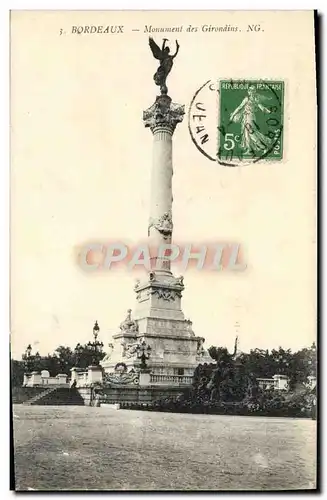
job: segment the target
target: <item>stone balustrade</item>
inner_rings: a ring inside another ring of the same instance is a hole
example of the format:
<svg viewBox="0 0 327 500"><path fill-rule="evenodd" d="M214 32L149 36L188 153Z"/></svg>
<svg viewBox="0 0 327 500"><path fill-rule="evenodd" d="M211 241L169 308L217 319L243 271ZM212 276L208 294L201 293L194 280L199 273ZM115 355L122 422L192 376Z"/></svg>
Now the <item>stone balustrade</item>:
<svg viewBox="0 0 327 500"><path fill-rule="evenodd" d="M75 368L72 370L71 385L75 380L77 388L78 387L83 387L89 385L88 374L88 370L78 371Z"/></svg>
<svg viewBox="0 0 327 500"><path fill-rule="evenodd" d="M87 371L85 371L77 373L77 380L83 382L81 381L87 382L87 379L88 375Z"/></svg>
<svg viewBox="0 0 327 500"><path fill-rule="evenodd" d="M69 386L68 380L68 376L65 374L59 374L52 378L47 370L44 370L40 372L34 371L31 373L24 373L23 387L49 386Z"/></svg>
<svg viewBox="0 0 327 500"><path fill-rule="evenodd" d="M151 374L150 379L150 384L157 384L166 385L164 384L170 385L174 384L179 385L192 385L193 380L193 376L181 375L175 375L155 374Z"/></svg>
<svg viewBox="0 0 327 500"><path fill-rule="evenodd" d="M74 384L78 388L91 386L95 383L103 384L105 386L117 386L136 385L141 387L152 386L173 386L177 387L182 386L191 386L193 381L193 376L189 375L178 375L156 374L150 373L150 370L142 370L139 374L134 373L132 377L132 372L123 375L111 374L105 374L104 377L100 368L91 366L86 370L82 370L75 367L71 371L71 384Z"/></svg>

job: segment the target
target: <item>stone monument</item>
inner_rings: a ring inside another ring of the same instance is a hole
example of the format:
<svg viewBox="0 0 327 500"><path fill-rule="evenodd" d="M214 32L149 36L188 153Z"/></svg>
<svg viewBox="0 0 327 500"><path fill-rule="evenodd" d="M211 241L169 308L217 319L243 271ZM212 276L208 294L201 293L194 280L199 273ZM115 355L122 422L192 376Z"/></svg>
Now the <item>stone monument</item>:
<svg viewBox="0 0 327 500"><path fill-rule="evenodd" d="M151 176L151 195L148 233L149 247L155 252L151 256L151 271L143 282L137 281L134 289L136 293L136 304L134 315L129 308L126 318L120 325L120 332L113 336L114 343L110 345L110 351L101 363L106 373L113 373L117 364L123 362L129 370L140 370L142 355L139 354L147 350L147 367L151 375L151 383L169 385L176 383L190 385L195 368L201 363L213 361L203 347L204 339L195 335L192 328L192 322L184 317L181 307L181 301L184 285L182 276L176 277L171 272L170 261L157 250L167 244L171 244L173 231L172 202L172 178L173 174L172 151L173 135L177 125L182 121L185 113L184 106L173 102L168 93L166 79L179 49L178 41L176 52L172 57L164 39L161 50L151 37L149 43L154 57L161 62L154 76L155 84L160 87L160 94L149 108L142 113L145 127L149 128L153 136L153 160Z"/></svg>

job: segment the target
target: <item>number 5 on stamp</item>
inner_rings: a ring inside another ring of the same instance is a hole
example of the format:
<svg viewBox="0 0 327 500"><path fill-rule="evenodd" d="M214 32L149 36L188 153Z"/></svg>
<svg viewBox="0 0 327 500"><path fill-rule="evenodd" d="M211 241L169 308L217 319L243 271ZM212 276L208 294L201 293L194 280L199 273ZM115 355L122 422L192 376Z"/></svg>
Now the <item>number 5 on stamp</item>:
<svg viewBox="0 0 327 500"><path fill-rule="evenodd" d="M219 84L219 97L220 95L218 126L218 148L217 157L218 161L235 166L246 163L251 163L263 160L274 161L283 160L283 124L284 82L280 81L246 80L241 81L221 80Z"/></svg>

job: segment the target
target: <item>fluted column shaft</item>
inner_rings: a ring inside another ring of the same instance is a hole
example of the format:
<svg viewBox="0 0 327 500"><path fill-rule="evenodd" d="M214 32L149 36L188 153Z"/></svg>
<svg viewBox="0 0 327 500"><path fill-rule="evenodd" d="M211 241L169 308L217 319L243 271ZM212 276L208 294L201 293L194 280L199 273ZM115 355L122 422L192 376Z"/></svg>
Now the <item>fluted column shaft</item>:
<svg viewBox="0 0 327 500"><path fill-rule="evenodd" d="M153 159L151 177L150 216L149 221L148 234L150 246L152 253L152 268L159 272L170 273L170 260L163 258L158 258L158 251L161 246L172 242L173 221L172 218L172 178L173 174L172 153L172 137L177 124L182 121L184 113L184 107L173 103L170 97L161 95L149 109L144 112L143 119L146 127L150 128L153 134Z"/></svg>
<svg viewBox="0 0 327 500"><path fill-rule="evenodd" d="M149 222L149 237L151 250L155 252L151 259L153 268L157 270L164 269L170 271L170 261L166 259L159 259L157 253L161 245L170 244L172 240L173 223L172 220L172 177L173 173L172 158L172 133L169 129L160 128L153 130L153 159L151 177L150 217ZM156 221L162 221L161 230L151 224Z"/></svg>
<svg viewBox="0 0 327 500"><path fill-rule="evenodd" d="M163 214L171 212L172 208L172 177L173 173L172 158L172 135L170 131L161 128L154 131L153 138L153 159L151 177L151 189L150 212L150 218L156 219L162 216ZM150 230L150 234L154 233L155 230L153 226Z"/></svg>

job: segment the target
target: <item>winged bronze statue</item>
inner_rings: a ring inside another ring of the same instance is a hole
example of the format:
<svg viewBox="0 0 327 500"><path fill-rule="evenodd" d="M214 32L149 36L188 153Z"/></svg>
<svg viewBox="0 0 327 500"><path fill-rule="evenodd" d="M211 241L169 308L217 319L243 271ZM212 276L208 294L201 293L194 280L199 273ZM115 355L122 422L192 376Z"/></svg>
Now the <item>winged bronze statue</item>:
<svg viewBox="0 0 327 500"><path fill-rule="evenodd" d="M164 38L161 49L156 43L152 37L149 37L149 43L153 56L161 62L156 72L153 77L156 85L160 86L160 90L162 95L167 95L168 91L166 84L167 77L171 70L173 65L173 61L177 54L179 50L179 45L176 39L176 50L175 54L171 55L170 52L170 47L166 46L166 42L170 40Z"/></svg>

